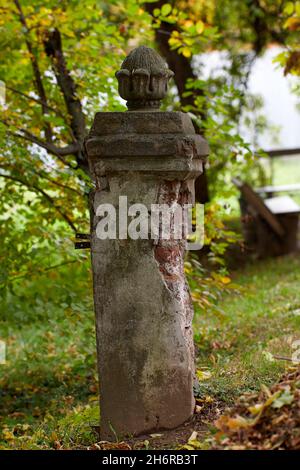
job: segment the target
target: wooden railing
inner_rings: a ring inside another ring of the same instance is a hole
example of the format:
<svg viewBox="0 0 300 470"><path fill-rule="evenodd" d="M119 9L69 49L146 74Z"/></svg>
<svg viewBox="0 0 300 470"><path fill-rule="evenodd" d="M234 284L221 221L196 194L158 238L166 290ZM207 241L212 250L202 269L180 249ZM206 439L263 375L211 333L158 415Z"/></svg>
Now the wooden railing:
<svg viewBox="0 0 300 470"><path fill-rule="evenodd" d="M300 148L291 148L291 149L265 150L265 154L266 152L270 158L285 156L295 156L300 155Z"/></svg>

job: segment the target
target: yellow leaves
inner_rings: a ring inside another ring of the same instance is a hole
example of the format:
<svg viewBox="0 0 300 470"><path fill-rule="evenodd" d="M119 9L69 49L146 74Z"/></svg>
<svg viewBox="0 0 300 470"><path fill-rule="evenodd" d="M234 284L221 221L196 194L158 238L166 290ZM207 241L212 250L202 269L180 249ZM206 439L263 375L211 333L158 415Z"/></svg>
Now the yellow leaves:
<svg viewBox="0 0 300 470"><path fill-rule="evenodd" d="M188 58L191 57L192 54L190 49L188 47L184 47L180 49L180 51L184 57Z"/></svg>
<svg viewBox="0 0 300 470"><path fill-rule="evenodd" d="M15 439L15 437L13 433L7 428L5 427L2 431L2 439L7 441L11 441Z"/></svg>
<svg viewBox="0 0 300 470"><path fill-rule="evenodd" d="M188 29L192 27L194 25L193 21L189 20L185 20L182 25L182 26L184 29Z"/></svg>
<svg viewBox="0 0 300 470"><path fill-rule="evenodd" d="M240 431L241 429L245 429L253 427L257 424L264 413L269 407L276 408L280 408L293 402L294 396L291 392L289 387L279 390L272 394L266 386L262 386L262 390L267 397L266 401L258 403L252 405L247 408L251 415L252 416L248 418L238 415L233 417L224 415L219 418L215 423L216 427L221 431L227 433L234 433Z"/></svg>
<svg viewBox="0 0 300 470"><path fill-rule="evenodd" d="M197 399L197 402L201 403L210 404L214 402L214 400L211 396L207 395L202 399Z"/></svg>
<svg viewBox="0 0 300 470"><path fill-rule="evenodd" d="M47 17L51 15L53 10L45 7L40 7L39 11L39 15L42 16L43 16Z"/></svg>
<svg viewBox="0 0 300 470"><path fill-rule="evenodd" d="M189 33L194 37L197 35L198 35L202 34L205 28L205 24L202 20L198 20L197 22L190 20L192 19L188 19L181 22L181 28L185 31Z"/></svg>
<svg viewBox="0 0 300 470"><path fill-rule="evenodd" d="M28 424L17 423L12 429L9 429L9 427L5 425L0 436L0 440L3 440L9 442L15 441L17 439L26 435L31 428L32 427Z"/></svg>
<svg viewBox="0 0 300 470"><path fill-rule="evenodd" d="M199 34L203 34L202 33L204 30L205 26L203 22L204 21L198 20L200 21L197 21L196 25L195 25L197 33Z"/></svg>
<svg viewBox="0 0 300 470"><path fill-rule="evenodd" d="M179 31L176 30L172 32L172 37L176 38L175 37L177 38L181 36L180 35Z"/></svg>
<svg viewBox="0 0 300 470"><path fill-rule="evenodd" d="M31 428L32 427L28 424L23 424L19 423L15 425L12 431L14 436L24 436Z"/></svg>
<svg viewBox="0 0 300 470"><path fill-rule="evenodd" d="M300 18L296 17L291 17L286 20L284 24L284 28L289 30L290 31L298 31L296 30L300 29Z"/></svg>
<svg viewBox="0 0 300 470"><path fill-rule="evenodd" d="M89 402L98 402L99 399L98 395L93 395L95 396L90 396L88 399Z"/></svg>
<svg viewBox="0 0 300 470"><path fill-rule="evenodd" d="M188 274L192 272L192 264L190 262L186 261L185 263L184 261L184 269L186 274Z"/></svg>
<svg viewBox="0 0 300 470"><path fill-rule="evenodd" d="M270 398L272 395L271 391L269 389L265 384L261 384L261 390L267 398Z"/></svg>
<svg viewBox="0 0 300 470"><path fill-rule="evenodd" d="M214 400L211 396L207 395L203 398L196 398L195 413L197 414L202 413L202 411L206 409L210 404L214 402Z"/></svg>
<svg viewBox="0 0 300 470"><path fill-rule="evenodd" d="M39 22L39 26L45 29L49 27L51 24L51 20L50 22L48 18L41 18Z"/></svg>
<svg viewBox="0 0 300 470"><path fill-rule="evenodd" d="M224 276L218 273L214 272L212 272L211 276L216 282L220 282L225 285L227 285L231 283L231 278L227 276Z"/></svg>
<svg viewBox="0 0 300 470"><path fill-rule="evenodd" d="M231 281L231 279L227 276L222 276L220 279L223 284L229 284Z"/></svg>
<svg viewBox="0 0 300 470"><path fill-rule="evenodd" d="M284 75L286 75L290 73L296 75L300 75L300 50L298 49L296 50L284 51L277 55L273 62L275 62L279 63L283 68L284 66ZM295 20L300 21L300 19L296 18L289 18L289 20Z"/></svg>
<svg viewBox="0 0 300 470"><path fill-rule="evenodd" d="M196 372L196 375L199 381L203 381L207 380L211 378L212 374L209 370L200 370L199 368Z"/></svg>
<svg viewBox="0 0 300 470"><path fill-rule="evenodd" d="M286 19L285 23L284 24L284 28L287 29L292 32L292 31L296 31L300 29L300 1L296 1L298 2L287 2L284 8L284 13L290 17Z"/></svg>
<svg viewBox="0 0 300 470"><path fill-rule="evenodd" d="M187 444L184 445L180 447L180 450L192 450L201 449L202 447L201 442L198 441L197 436L198 438L198 433L195 431L194 430L188 440Z"/></svg>
<svg viewBox="0 0 300 470"><path fill-rule="evenodd" d="M51 431L53 432L50 434L50 440L53 441L53 442L58 440L58 436L56 432L55 431Z"/></svg>
<svg viewBox="0 0 300 470"><path fill-rule="evenodd" d="M29 63L29 58L25 57L24 57L20 59L19 60L19 64L24 65L28 65Z"/></svg>
<svg viewBox="0 0 300 470"><path fill-rule="evenodd" d="M261 413L262 410L264 405L262 403L258 403L253 406L248 407L248 411L249 410L251 414L256 415L260 413Z"/></svg>
<svg viewBox="0 0 300 470"><path fill-rule="evenodd" d="M294 12L294 2L293 2L290 1L286 3L284 7L284 11L283 9L284 14L288 15L292 15Z"/></svg>
<svg viewBox="0 0 300 470"><path fill-rule="evenodd" d="M248 409L252 415L255 415L256 417L254 421L254 425L259 420L261 416L265 409L272 405L275 400L280 396L281 392L282 391L277 391L276 393L272 394L270 394L265 402L256 404L254 406L250 406Z"/></svg>
<svg viewBox="0 0 300 470"><path fill-rule="evenodd" d="M241 429L248 428L246 427L252 426L253 422L253 420L246 419L241 416L232 417L224 415L223 414L215 423L216 427L221 431L226 432L235 432Z"/></svg>
<svg viewBox="0 0 300 470"><path fill-rule="evenodd" d="M178 49L179 54L182 54L184 57L189 58L195 53L195 48L199 46L200 42L198 37L202 34L205 28L205 23L201 20L194 20L190 18L182 17L174 15L174 9L172 18L172 22L175 17L179 30L173 32L170 39L169 38L169 43L172 49Z"/></svg>
<svg viewBox="0 0 300 470"><path fill-rule="evenodd" d="M177 37L175 37L175 33L174 35L173 33L169 40L169 43L172 49L176 49L181 46L181 40ZM175 32L177 32L176 30Z"/></svg>
<svg viewBox="0 0 300 470"><path fill-rule="evenodd" d="M286 64L284 70L284 74L286 75L289 73L295 73L296 75L300 75L300 51L294 51L290 53L287 59Z"/></svg>
<svg viewBox="0 0 300 470"><path fill-rule="evenodd" d="M186 46L193 46L194 42L194 39L192 38L186 37L184 40L185 47ZM193 216L193 221L195 221L195 216Z"/></svg>

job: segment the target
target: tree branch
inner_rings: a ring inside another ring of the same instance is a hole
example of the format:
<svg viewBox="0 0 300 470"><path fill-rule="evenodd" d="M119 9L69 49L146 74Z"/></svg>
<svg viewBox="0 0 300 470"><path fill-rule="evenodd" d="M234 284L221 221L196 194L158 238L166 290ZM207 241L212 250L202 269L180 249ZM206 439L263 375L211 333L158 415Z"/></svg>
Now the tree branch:
<svg viewBox="0 0 300 470"><path fill-rule="evenodd" d="M155 39L161 53L165 58L169 67L174 73L174 79L179 95L181 106L194 105L195 95L191 95L185 96L184 93L186 90L186 84L189 79L196 79L192 66L191 60L185 57L176 50L172 50L169 44L169 40L172 32L178 29L176 24L172 24L162 21L159 29L155 29ZM197 202L206 203L209 199L207 179L204 166L203 173L195 180L195 197ZM156 2L146 3L145 6L146 11L153 16L154 8L161 8L165 2L165 0L159 0ZM205 118L206 110L202 109L198 113L202 120ZM201 90L197 90L198 95L202 94ZM200 130L196 128L196 132L200 132Z"/></svg>
<svg viewBox="0 0 300 470"><path fill-rule="evenodd" d="M44 106L50 111L54 112L56 116L60 117L61 118L66 122L65 117L65 115L58 110L53 107L48 105L48 104L43 102L39 99L35 98L20 91L11 87L6 84L6 89L7 89L16 94L17 94L26 99L43 105ZM76 140L74 136L73 132L69 124L67 123L66 123L68 131L73 142L77 141Z"/></svg>
<svg viewBox="0 0 300 470"><path fill-rule="evenodd" d="M54 180L51 178L50 178L44 174L39 173L33 170L30 171L32 171L40 178L44 179L50 182L54 185L63 189L73 192L82 197L83 195L84 194L80 192L76 189L69 186L67 186Z"/></svg>
<svg viewBox="0 0 300 470"><path fill-rule="evenodd" d="M43 106L48 109L48 110L53 112L59 117L64 118L65 116L56 109L51 106L50 106L45 102L40 99L35 98L12 87L6 84L5 85L6 89L7 89L13 92L14 93L19 95L25 98L25 99L33 101Z"/></svg>
<svg viewBox="0 0 300 470"><path fill-rule="evenodd" d="M59 147L52 143L43 141L30 132L24 129L19 129L23 134L14 133L15 137L20 137L33 143L34 143L43 148L52 154L61 157L76 154L80 148L78 143L75 142L64 147ZM65 160L62 161L66 164Z"/></svg>
<svg viewBox="0 0 300 470"><path fill-rule="evenodd" d="M36 87L39 96L41 101L41 106L43 115L47 114L48 112L47 98L44 86L42 81L41 74L37 58L34 52L33 47L29 38L29 29L19 0L14 0L14 2L18 12L19 18L25 32L25 40L30 57L31 62L33 70ZM46 140L50 142L52 139L52 132L51 127L49 123L45 123L45 132Z"/></svg>
<svg viewBox="0 0 300 470"><path fill-rule="evenodd" d="M51 270L60 268L61 267L71 264L76 263L80 260L76 259L73 259L75 260L71 260L51 266L49 266L43 269L42 268L38 268L36 267L34 271L28 271L8 279L9 282L13 282L22 278L27 277L31 275L39 274L41 275ZM2 285L0 286L5 286L5 282L4 282L0 284Z"/></svg>
<svg viewBox="0 0 300 470"><path fill-rule="evenodd" d="M74 224L70 218L63 212L61 210L55 203L54 199L40 187L36 185L32 185L21 179L17 177L9 175L1 174L0 172L0 177L4 178L9 179L25 186L29 189L31 189L41 194L52 206L68 224L76 234L76 228Z"/></svg>
<svg viewBox="0 0 300 470"><path fill-rule="evenodd" d="M48 181L52 184L56 186L65 190L73 192L80 196L83 196L83 193L72 187L68 186L65 185L54 180L45 174L37 171L32 168L30 168L30 172L31 172L38 176L39 178L44 179ZM13 171L14 167L10 165L6 165L0 164L0 168L5 170L8 171Z"/></svg>
<svg viewBox="0 0 300 470"><path fill-rule="evenodd" d="M67 67L62 47L61 35L58 29L53 30L55 31L49 31L44 41L45 52L52 62L52 66L57 80L58 85L63 95L68 113L71 119L70 124L76 139L80 146L80 149L77 153L77 160L78 164L84 171L88 172L88 168L87 159L83 149L83 142L86 135L86 131L85 118L80 100L76 94L76 85Z"/></svg>
<svg viewBox="0 0 300 470"><path fill-rule="evenodd" d="M66 165L75 170L75 168L67 163L63 157L70 155L76 155L79 149L79 143L75 142L64 147L59 147L51 142L46 142L42 140L30 132L25 129L18 129L22 134L8 130L7 132L11 135L15 137L20 138L35 144L46 150L50 153L55 156ZM0 119L0 121L9 128L10 124L6 120Z"/></svg>

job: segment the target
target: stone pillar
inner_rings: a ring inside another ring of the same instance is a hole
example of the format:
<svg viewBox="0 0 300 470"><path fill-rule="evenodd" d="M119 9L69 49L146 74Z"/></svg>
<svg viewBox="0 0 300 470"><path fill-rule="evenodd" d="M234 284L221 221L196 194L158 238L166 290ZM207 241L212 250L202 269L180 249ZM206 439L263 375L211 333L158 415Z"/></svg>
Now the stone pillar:
<svg viewBox="0 0 300 470"><path fill-rule="evenodd" d="M206 141L195 133L190 117L182 112L159 112L160 101L166 94L168 80L173 74L154 50L142 46L132 51L122 64L121 70L117 74L120 95L127 100L128 112L97 113L92 128L86 141L86 146L90 167L96 183L96 188L91 199L92 222L91 245L100 389L101 439L105 439L176 427L192 416L194 409L193 387L194 371L194 358L192 324L193 310L189 290L184 273L183 259L186 240L143 239L136 240L119 233L117 220L117 239L99 239L96 232L100 217L96 215L98 205L110 203L115 207L118 215L120 200L122 206L133 204L144 204L151 215L151 204L183 204L192 201L192 188L194 180L202 172L203 158L209 153Z"/></svg>

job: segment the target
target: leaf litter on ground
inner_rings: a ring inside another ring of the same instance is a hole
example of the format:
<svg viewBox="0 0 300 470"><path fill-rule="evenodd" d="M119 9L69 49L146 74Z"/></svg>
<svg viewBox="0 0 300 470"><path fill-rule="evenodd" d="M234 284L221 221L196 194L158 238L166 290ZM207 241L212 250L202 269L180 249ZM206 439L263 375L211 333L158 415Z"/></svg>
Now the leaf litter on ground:
<svg viewBox="0 0 300 470"><path fill-rule="evenodd" d="M213 448L217 449L246 450L250 449L257 450L300 450L300 367L290 367L287 372L278 383L269 389L263 385L259 393L244 395L238 400L236 406L220 417L215 423L217 430L213 440L214 441Z"/></svg>

